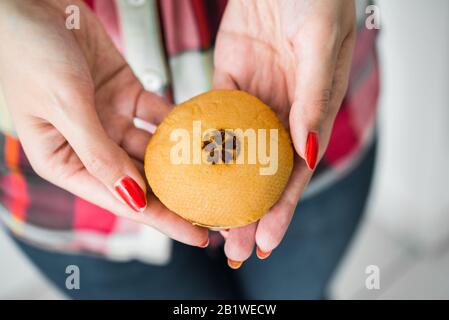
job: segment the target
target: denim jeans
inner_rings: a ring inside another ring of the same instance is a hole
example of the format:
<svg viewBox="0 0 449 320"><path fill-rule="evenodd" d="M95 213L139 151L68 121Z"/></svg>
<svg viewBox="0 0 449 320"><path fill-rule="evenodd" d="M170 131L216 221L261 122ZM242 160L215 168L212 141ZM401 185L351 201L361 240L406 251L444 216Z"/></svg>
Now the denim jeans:
<svg viewBox="0 0 449 320"><path fill-rule="evenodd" d="M361 218L370 189L375 157L375 145L373 145L356 167L344 177L312 197L300 202L285 238L268 259L261 261L254 255L237 270L228 269L222 248L212 249L203 249L191 247L178 243L173 244L172 259L167 266L155 266L136 261L122 262L114 262L90 256L78 255L69 255L44 251L31 246L16 239L18 245L28 257L53 284L69 297L81 299L249 299L320 299L326 295L326 286L342 257ZM67 275L65 271L67 265L77 265L80 269L80 290L68 290L65 285Z"/></svg>

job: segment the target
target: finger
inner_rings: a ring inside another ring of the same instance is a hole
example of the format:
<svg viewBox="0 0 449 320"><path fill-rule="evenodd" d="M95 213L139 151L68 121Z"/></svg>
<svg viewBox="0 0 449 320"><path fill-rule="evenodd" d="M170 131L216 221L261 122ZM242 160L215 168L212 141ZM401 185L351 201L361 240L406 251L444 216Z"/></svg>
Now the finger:
<svg viewBox="0 0 449 320"><path fill-rule="evenodd" d="M145 176L144 169L144 165L141 161L134 158L132 158L132 160L137 169L142 176Z"/></svg>
<svg viewBox="0 0 449 320"><path fill-rule="evenodd" d="M213 80L213 88L216 89L234 90L238 90L239 89L237 84L228 73L223 72L217 69L216 69L214 73Z"/></svg>
<svg viewBox="0 0 449 320"><path fill-rule="evenodd" d="M133 127L130 127L125 133L121 143L122 148L132 157L143 162L145 150L148 143L152 135L149 133L141 129Z"/></svg>
<svg viewBox="0 0 449 320"><path fill-rule="evenodd" d="M170 111L171 107L169 103L163 98L153 93L146 91L142 90L137 99L136 104L136 117L146 121L154 125L160 124Z"/></svg>
<svg viewBox="0 0 449 320"><path fill-rule="evenodd" d="M318 158L321 158L325 152L331 136L334 122L346 93L348 84L351 65L353 45L354 42L351 35L343 44L341 50L337 59L336 68L334 76L332 96L329 103L331 112L327 118L321 123L320 138L320 149L318 152Z"/></svg>
<svg viewBox="0 0 449 320"><path fill-rule="evenodd" d="M147 207L146 194L146 185L141 175L126 152L113 141L109 137L105 131L98 117L94 104L94 99L85 92L77 91L68 91L60 102L62 111L58 114L50 116L52 123L61 134L65 137L88 172L106 186L109 191L121 201L137 212L141 212Z"/></svg>
<svg viewBox="0 0 449 320"><path fill-rule="evenodd" d="M142 161L144 160L144 152L153 132L158 124L164 119L171 109L170 105L162 98L150 92L145 91L141 91L136 102L136 118L133 125L125 132L121 145L126 152L133 157Z"/></svg>
<svg viewBox="0 0 449 320"><path fill-rule="evenodd" d="M250 257L254 247L255 241L255 235L257 226L257 222L246 226L230 229L227 236L224 248L225 253L228 258L228 264L231 268L236 269L240 267L244 261Z"/></svg>
<svg viewBox="0 0 449 320"><path fill-rule="evenodd" d="M195 226L193 225L165 207L153 194L150 194L150 199L148 208L142 218L146 219L146 223L154 227L171 238L184 243L203 248L208 246L209 242L208 233L208 229L206 228Z"/></svg>
<svg viewBox="0 0 449 320"><path fill-rule="evenodd" d="M105 209L125 218L153 227L173 239L186 244L194 246L203 247L208 243L208 233L207 229L193 225L166 208L152 193L149 197L148 205L142 214L136 214L127 206L118 201L107 189L103 184L85 170L81 170L75 175L61 181L59 181L61 187L78 196Z"/></svg>
<svg viewBox="0 0 449 320"><path fill-rule="evenodd" d="M292 218L295 209L301 195L311 176L311 171L307 170L306 164L297 157L295 157L295 163L293 170L286 188L277 202L269 211L266 215L261 218L258 225L255 237L258 250L258 256L263 258L271 253L281 242L286 232Z"/></svg>
<svg viewBox="0 0 449 320"><path fill-rule="evenodd" d="M337 113L346 94L349 80L352 61L353 50L355 42L355 31L349 34L343 42L339 53L337 58L333 82L333 92L330 103L331 108L334 112L330 115L332 116L327 118L327 121L333 121Z"/></svg>
<svg viewBox="0 0 449 320"><path fill-rule="evenodd" d="M312 32L310 38L313 40L305 42L295 48L295 53L298 62L297 71L295 78L296 84L295 88L294 101L290 113L289 119L293 142L297 152L306 162L311 170L315 168L320 153L325 149L323 127L326 120L334 118L339 106L330 104L334 94L334 78L338 55L341 45L337 32L330 31L317 28L317 31ZM350 59L350 55L344 58Z"/></svg>

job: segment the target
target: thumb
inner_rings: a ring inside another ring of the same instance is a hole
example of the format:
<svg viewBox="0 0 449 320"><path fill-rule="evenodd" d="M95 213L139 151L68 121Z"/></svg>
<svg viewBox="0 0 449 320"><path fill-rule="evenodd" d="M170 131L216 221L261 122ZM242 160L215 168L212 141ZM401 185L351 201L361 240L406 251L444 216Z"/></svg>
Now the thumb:
<svg viewBox="0 0 449 320"><path fill-rule="evenodd" d="M336 113L335 107L331 103L333 96L333 82L336 58L335 49L330 46L320 44L308 43L309 44L301 47L301 52L296 54L298 63L296 76L294 101L290 112L289 121L292 138L296 151L306 162L310 170L315 169L320 152L324 152L324 141L330 133L330 129L327 125L332 126L333 121L329 120L334 118Z"/></svg>
<svg viewBox="0 0 449 320"><path fill-rule="evenodd" d="M146 193L146 186L142 177L132 161L125 151L110 138L105 131L99 119L93 102L93 98L79 97L70 101L77 101L76 106L69 106L63 109L66 115L55 120L53 124L61 132L75 152L88 172L107 187L117 198L137 212L143 212L147 206Z"/></svg>

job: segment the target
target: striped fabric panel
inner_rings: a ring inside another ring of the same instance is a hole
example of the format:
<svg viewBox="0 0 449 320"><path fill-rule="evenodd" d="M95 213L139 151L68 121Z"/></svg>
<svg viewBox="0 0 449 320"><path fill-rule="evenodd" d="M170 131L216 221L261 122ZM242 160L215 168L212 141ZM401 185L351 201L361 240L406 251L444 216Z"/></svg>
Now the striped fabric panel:
<svg viewBox="0 0 449 320"><path fill-rule="evenodd" d="M0 177L8 172L8 167L7 169L6 164L4 161L5 157L5 153L6 135L4 135L0 133Z"/></svg>
<svg viewBox="0 0 449 320"><path fill-rule="evenodd" d="M85 200L75 196L73 207L74 216L73 219L72 227L77 230L93 230L100 233L104 234L108 234L114 231L118 218L113 214L108 211L97 206Z"/></svg>
<svg viewBox="0 0 449 320"><path fill-rule="evenodd" d="M94 7L94 2L97 2L94 0L84 0L84 1L92 10ZM104 0L103 2L105 2Z"/></svg>
<svg viewBox="0 0 449 320"><path fill-rule="evenodd" d="M27 217L26 222L35 226L49 229L62 230L69 230L73 229L74 203L75 196L64 190L48 182L37 176L28 176L26 182L27 187L25 191L28 195L29 202L27 208Z"/></svg>
<svg viewBox="0 0 449 320"><path fill-rule="evenodd" d="M206 12L205 4L204 0L191 0L191 4L193 9L196 20L197 32L199 36L200 40L200 49L204 49L208 48L211 44L213 31L210 27L208 19L208 16L210 16L211 12Z"/></svg>
<svg viewBox="0 0 449 320"><path fill-rule="evenodd" d="M200 39L200 45L199 49L203 50L212 47L215 41L219 26L227 1L223 1L217 0L213 1L205 0L190 0L196 20L197 31L199 35Z"/></svg>
<svg viewBox="0 0 449 320"><path fill-rule="evenodd" d="M161 14L167 59L169 64L171 76L171 87L173 91L173 103L179 103L201 93L211 89L213 70L213 47L221 18L227 1L187 0L183 1L169 0L160 0L159 5Z"/></svg>
<svg viewBox="0 0 449 320"><path fill-rule="evenodd" d="M213 70L213 46L221 17L224 11L227 1L187 0L183 1L169 0L159 0L159 7L165 50L170 72L170 78L169 89L172 93L171 101L176 104L184 101L194 96L211 89Z"/></svg>
<svg viewBox="0 0 449 320"><path fill-rule="evenodd" d="M205 50L213 47L221 18L224 12L227 0L210 1L211 0L187 0L183 1L175 0L159 0L159 4L164 32L166 49L169 56L173 56L183 52L189 51Z"/></svg>
<svg viewBox="0 0 449 320"><path fill-rule="evenodd" d="M192 50L197 50L200 46L200 37L196 31L195 16L189 1L167 0L159 0L159 6L163 29L166 50L167 54L171 56L183 51Z"/></svg>
<svg viewBox="0 0 449 320"><path fill-rule="evenodd" d="M5 134L3 137L3 153L4 159L2 159L6 170L2 170L2 174L0 177L0 203L8 209L11 215L13 232L20 234L23 229L23 225L27 217L27 210L29 203L29 198L26 181L24 177L20 172L19 161L20 163L20 144L16 138Z"/></svg>
<svg viewBox="0 0 449 320"><path fill-rule="evenodd" d="M24 153L19 141L14 137L7 135L3 135L3 142L4 141L2 154L5 158L1 160L5 167L1 169L0 198L0 203L4 205L11 213L16 227L21 223L26 223L51 229L66 230L73 228L73 202L74 196L67 192L45 181L33 172ZM19 229L16 228L15 232L20 233Z"/></svg>
<svg viewBox="0 0 449 320"><path fill-rule="evenodd" d="M16 136L11 116L8 110L7 109L5 100L3 92L1 86L0 87L0 133L4 133L10 135Z"/></svg>
<svg viewBox="0 0 449 320"><path fill-rule="evenodd" d="M175 103L180 103L195 96L211 89L213 73L213 49L205 51L188 51L169 58L169 63L172 73L177 75L172 80L172 84Z"/></svg>
<svg viewBox="0 0 449 320"><path fill-rule="evenodd" d="M95 13L115 45L122 54L124 49L123 46L121 30L119 24L119 19L116 5L115 1L94 0L90 0L89 4L92 9Z"/></svg>
<svg viewBox="0 0 449 320"><path fill-rule="evenodd" d="M142 5L137 7L132 5L127 0L116 0L121 32L123 36L123 52L129 64L136 75L145 87L149 74L154 75L161 79L162 84L158 93L163 94L165 86L168 82L169 77L163 48L160 45L163 39L160 32L160 26L156 0L146 0Z"/></svg>

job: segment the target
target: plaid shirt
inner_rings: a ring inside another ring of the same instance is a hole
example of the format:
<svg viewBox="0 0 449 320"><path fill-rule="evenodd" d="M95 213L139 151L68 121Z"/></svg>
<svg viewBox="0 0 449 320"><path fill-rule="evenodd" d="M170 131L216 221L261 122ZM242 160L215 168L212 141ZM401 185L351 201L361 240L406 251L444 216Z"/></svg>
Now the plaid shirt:
<svg viewBox="0 0 449 320"><path fill-rule="evenodd" d="M116 216L41 179L32 169L17 138L0 91L0 218L13 233L25 240L48 249L66 252L95 254L111 259L125 260L133 258L157 264L165 264L170 256L170 240L155 230ZM95 13L146 89L166 96L174 102L180 102L210 89L213 70L213 46L220 20L226 6L226 0L110 0L85 0ZM379 71L375 48L376 30L367 30L364 25L364 6L359 13L357 37L348 91L336 119L328 148L313 177L303 197L309 197L351 170L373 139L373 131L379 87Z"/></svg>

